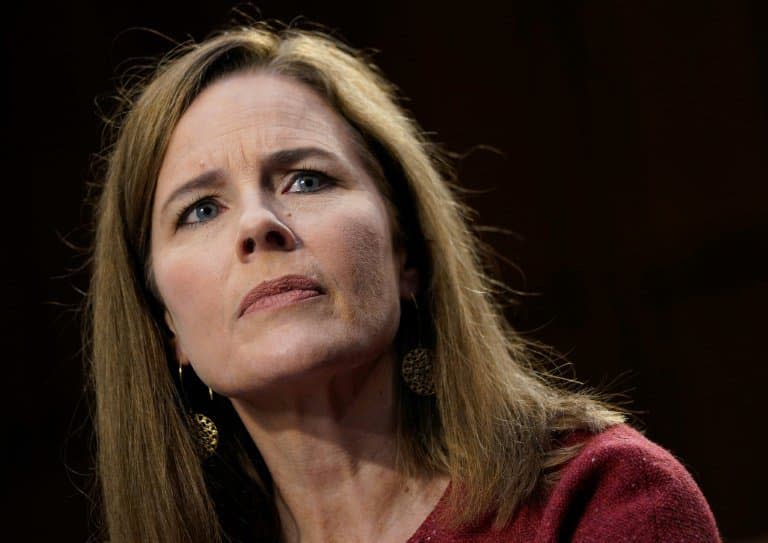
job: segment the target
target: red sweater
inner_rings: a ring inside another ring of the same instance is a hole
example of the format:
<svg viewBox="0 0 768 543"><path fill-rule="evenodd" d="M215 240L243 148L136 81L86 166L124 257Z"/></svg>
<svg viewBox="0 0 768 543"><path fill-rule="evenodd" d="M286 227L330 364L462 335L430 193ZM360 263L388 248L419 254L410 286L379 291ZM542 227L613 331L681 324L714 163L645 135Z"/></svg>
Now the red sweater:
<svg viewBox="0 0 768 543"><path fill-rule="evenodd" d="M647 542L720 542L713 515L704 497L689 473L669 452L651 442L629 426L623 424L612 427L597 435L581 435L578 439L586 439L586 443L577 456L562 468L560 479L548 495L538 503L529 503L520 508L508 526L499 531L492 531L492 514L472 526L452 531L440 525L437 519L445 505L448 492L407 543L437 543L460 542L483 543L537 543L574 542L580 543Z"/></svg>

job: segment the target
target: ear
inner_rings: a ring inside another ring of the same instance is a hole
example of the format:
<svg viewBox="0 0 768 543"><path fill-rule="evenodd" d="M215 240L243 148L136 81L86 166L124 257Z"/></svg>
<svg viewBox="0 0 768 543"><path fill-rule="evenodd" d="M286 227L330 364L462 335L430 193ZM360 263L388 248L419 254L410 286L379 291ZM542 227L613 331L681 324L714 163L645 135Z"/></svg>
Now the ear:
<svg viewBox="0 0 768 543"><path fill-rule="evenodd" d="M168 327L173 335L172 341L178 362L183 365L187 365L189 362L188 358L185 356L181 348L180 343L177 338L178 337L175 325L171 313L166 309L164 313L164 319Z"/></svg>
<svg viewBox="0 0 768 543"><path fill-rule="evenodd" d="M419 290L419 272L417 268L412 266L406 267L407 257L405 250L400 250L397 254L399 277L399 283L400 299L410 299L412 295L415 296Z"/></svg>
<svg viewBox="0 0 768 543"><path fill-rule="evenodd" d="M175 326L172 315L171 314L167 309L165 309L164 314L164 319L166 324L175 337L177 333Z"/></svg>

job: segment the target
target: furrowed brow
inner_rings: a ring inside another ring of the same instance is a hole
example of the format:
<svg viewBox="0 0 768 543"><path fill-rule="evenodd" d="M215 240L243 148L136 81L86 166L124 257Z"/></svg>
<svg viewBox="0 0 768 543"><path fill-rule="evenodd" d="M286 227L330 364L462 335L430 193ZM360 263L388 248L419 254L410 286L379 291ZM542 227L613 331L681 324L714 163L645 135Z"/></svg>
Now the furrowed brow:
<svg viewBox="0 0 768 543"><path fill-rule="evenodd" d="M213 169L205 172L187 181L174 190L166 200L161 209L161 214L164 213L172 202L187 194L208 189L219 189L224 186L225 182L222 170L218 169Z"/></svg>
<svg viewBox="0 0 768 543"><path fill-rule="evenodd" d="M268 172L277 171L290 168L300 161L310 157L319 157L341 162L337 155L329 151L316 147L302 147L277 151L271 154L263 161L262 172Z"/></svg>
<svg viewBox="0 0 768 543"><path fill-rule="evenodd" d="M290 168L300 161L310 157L319 157L341 162L335 153L316 147L301 147L291 149L279 150L269 155L263 162L262 171L265 174ZM219 169L213 169L205 172L187 181L174 190L162 206L160 213L164 213L172 202L187 194L207 189L220 189L225 185L224 172Z"/></svg>

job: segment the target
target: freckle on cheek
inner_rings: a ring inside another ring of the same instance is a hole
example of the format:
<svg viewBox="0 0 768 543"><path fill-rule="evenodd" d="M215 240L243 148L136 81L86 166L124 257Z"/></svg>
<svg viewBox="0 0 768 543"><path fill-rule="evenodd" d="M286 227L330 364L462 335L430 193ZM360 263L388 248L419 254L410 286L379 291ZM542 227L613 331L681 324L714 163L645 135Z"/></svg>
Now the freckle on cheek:
<svg viewBox="0 0 768 543"><path fill-rule="evenodd" d="M386 264L383 259L383 240L378 232L367 224L353 223L342 228L341 233L342 238L340 258L350 266L352 294L353 300L357 302L360 306L347 308L352 312L374 310L380 302L383 295L383 284L385 276L383 268Z"/></svg>

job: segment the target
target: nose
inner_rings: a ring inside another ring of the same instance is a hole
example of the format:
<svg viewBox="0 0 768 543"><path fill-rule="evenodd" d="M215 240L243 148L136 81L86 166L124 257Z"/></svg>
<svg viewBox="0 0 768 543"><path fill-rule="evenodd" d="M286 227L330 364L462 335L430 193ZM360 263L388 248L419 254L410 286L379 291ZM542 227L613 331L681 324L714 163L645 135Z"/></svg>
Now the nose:
<svg viewBox="0 0 768 543"><path fill-rule="evenodd" d="M261 251L293 251L297 245L297 239L290 227L278 217L272 209L264 204L254 205L243 213L237 245L240 257L246 259Z"/></svg>

